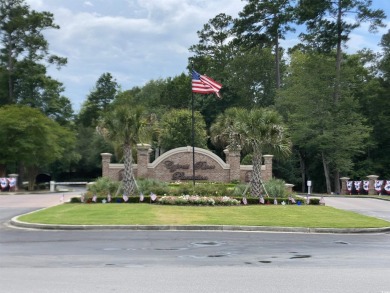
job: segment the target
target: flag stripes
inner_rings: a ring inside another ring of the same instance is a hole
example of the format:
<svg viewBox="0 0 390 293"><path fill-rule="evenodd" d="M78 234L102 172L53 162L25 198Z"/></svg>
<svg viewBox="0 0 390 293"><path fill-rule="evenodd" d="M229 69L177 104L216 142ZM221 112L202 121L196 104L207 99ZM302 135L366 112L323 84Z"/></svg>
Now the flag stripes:
<svg viewBox="0 0 390 293"><path fill-rule="evenodd" d="M222 88L222 84L219 83L209 77L204 75L200 75L199 73L194 70L192 72L192 90L194 93L205 94L212 94L214 93L220 98L219 90Z"/></svg>

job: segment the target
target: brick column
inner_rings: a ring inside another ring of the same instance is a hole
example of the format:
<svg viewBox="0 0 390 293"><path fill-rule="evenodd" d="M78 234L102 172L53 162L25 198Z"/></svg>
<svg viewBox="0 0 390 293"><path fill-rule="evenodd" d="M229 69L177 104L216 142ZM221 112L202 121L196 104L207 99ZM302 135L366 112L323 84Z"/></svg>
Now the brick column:
<svg viewBox="0 0 390 293"><path fill-rule="evenodd" d="M264 160L265 170L262 174L262 179L264 182L269 180L272 179L272 172L273 164L272 159L273 161L273 155L263 155Z"/></svg>
<svg viewBox="0 0 390 293"><path fill-rule="evenodd" d="M149 155L152 151L151 146L148 144L137 144L137 178L147 178L148 176L148 164L150 159L150 155Z"/></svg>
<svg viewBox="0 0 390 293"><path fill-rule="evenodd" d="M368 194L371 195L376 195L377 193L375 189L375 179L376 181L379 176L375 175L368 175L367 177L369 180L369 185Z"/></svg>
<svg viewBox="0 0 390 293"><path fill-rule="evenodd" d="M109 165L111 161L112 154L110 153L101 153L102 159L102 177L110 177Z"/></svg>
<svg viewBox="0 0 390 293"><path fill-rule="evenodd" d="M224 152L226 156L226 163L230 165L230 173L229 180L232 181L240 181L240 152L241 148L240 147L236 150L231 150L225 149Z"/></svg>
<svg viewBox="0 0 390 293"><path fill-rule="evenodd" d="M340 178L341 182L341 194L349 194L349 191L347 189L347 181L351 178L347 177L342 177Z"/></svg>

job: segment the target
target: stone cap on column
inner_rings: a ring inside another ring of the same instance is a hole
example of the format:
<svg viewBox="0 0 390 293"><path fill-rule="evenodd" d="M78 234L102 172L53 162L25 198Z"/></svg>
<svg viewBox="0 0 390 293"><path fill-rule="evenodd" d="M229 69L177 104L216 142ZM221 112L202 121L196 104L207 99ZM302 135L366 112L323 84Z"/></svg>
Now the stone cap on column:
<svg viewBox="0 0 390 293"><path fill-rule="evenodd" d="M111 159L112 155L111 153L103 153L99 154L101 155L103 159Z"/></svg>
<svg viewBox="0 0 390 293"><path fill-rule="evenodd" d="M369 178L371 180L375 180L380 176L374 175L369 175L365 177Z"/></svg>
<svg viewBox="0 0 390 293"><path fill-rule="evenodd" d="M145 144L139 143L141 144L137 144L137 150L146 150L150 152L151 150L152 152L151 148L151 145L149 144Z"/></svg>

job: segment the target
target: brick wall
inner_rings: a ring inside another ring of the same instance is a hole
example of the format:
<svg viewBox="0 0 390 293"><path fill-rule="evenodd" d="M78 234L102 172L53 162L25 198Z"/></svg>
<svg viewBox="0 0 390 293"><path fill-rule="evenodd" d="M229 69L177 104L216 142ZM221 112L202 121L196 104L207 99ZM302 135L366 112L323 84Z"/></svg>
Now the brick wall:
<svg viewBox="0 0 390 293"><path fill-rule="evenodd" d="M158 157L154 162L149 163L150 145L140 143L137 147L137 164L133 165L135 178L153 178L164 181L184 181L193 179L193 151L192 147L183 147L174 149L167 152ZM199 148L195 148L195 179L198 180L216 182L229 182L234 180L238 180L242 182L249 182L252 170L252 165L240 165L240 151L230 152L225 149L226 158L226 162L213 153L207 150ZM110 163L112 154L106 153L102 153L102 176L110 178L114 180L121 180L121 173L123 169L123 164L114 164ZM262 166L262 176L264 182L272 178L272 155L265 156L265 165Z"/></svg>

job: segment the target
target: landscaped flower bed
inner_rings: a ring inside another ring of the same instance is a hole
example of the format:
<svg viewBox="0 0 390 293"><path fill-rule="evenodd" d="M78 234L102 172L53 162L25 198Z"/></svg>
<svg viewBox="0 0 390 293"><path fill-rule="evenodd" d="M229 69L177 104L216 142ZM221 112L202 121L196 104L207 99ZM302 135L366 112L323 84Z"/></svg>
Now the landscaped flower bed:
<svg viewBox="0 0 390 293"><path fill-rule="evenodd" d="M136 196L123 197L123 196L112 197L104 196L94 196L86 192L82 197L72 197L70 203L86 203L90 204L97 203L147 203L169 205L191 205L214 206L234 206L242 204L253 205L275 205L275 199L278 205L283 205L294 204L301 205L308 204L304 198L296 199L296 203L292 203L288 198L283 198L265 197L263 204L258 197L249 197L245 198L241 197L215 196L184 195L178 196L166 195L153 197L153 196L146 195L142 197ZM319 198L310 198L309 203L311 205L319 205Z"/></svg>
<svg viewBox="0 0 390 293"><path fill-rule="evenodd" d="M236 199L224 196L222 197L213 197L193 195L184 195L180 196L163 196L157 199L158 204L171 205L201 205L205 206L224 205L226 206L239 205L240 201Z"/></svg>
<svg viewBox="0 0 390 293"><path fill-rule="evenodd" d="M194 186L190 183L176 182L170 184L156 180L147 179L138 181L138 189L139 195L123 196L123 190L119 182L115 182L108 178L99 178L95 183L88 186L87 192L83 194L80 198L72 198L70 203L102 203L106 204L111 203L145 203L169 205L188 205L211 206L234 206L242 204L245 205L271 205L278 204L282 205L295 204L299 205L304 204L319 205L319 200L312 197L308 203L306 199L301 198L297 198L293 195L287 193L284 186L284 182L280 180L270 180L267 184L267 189L269 196L259 197L251 196L246 184L232 184L198 183ZM196 195L188 195L192 193Z"/></svg>

